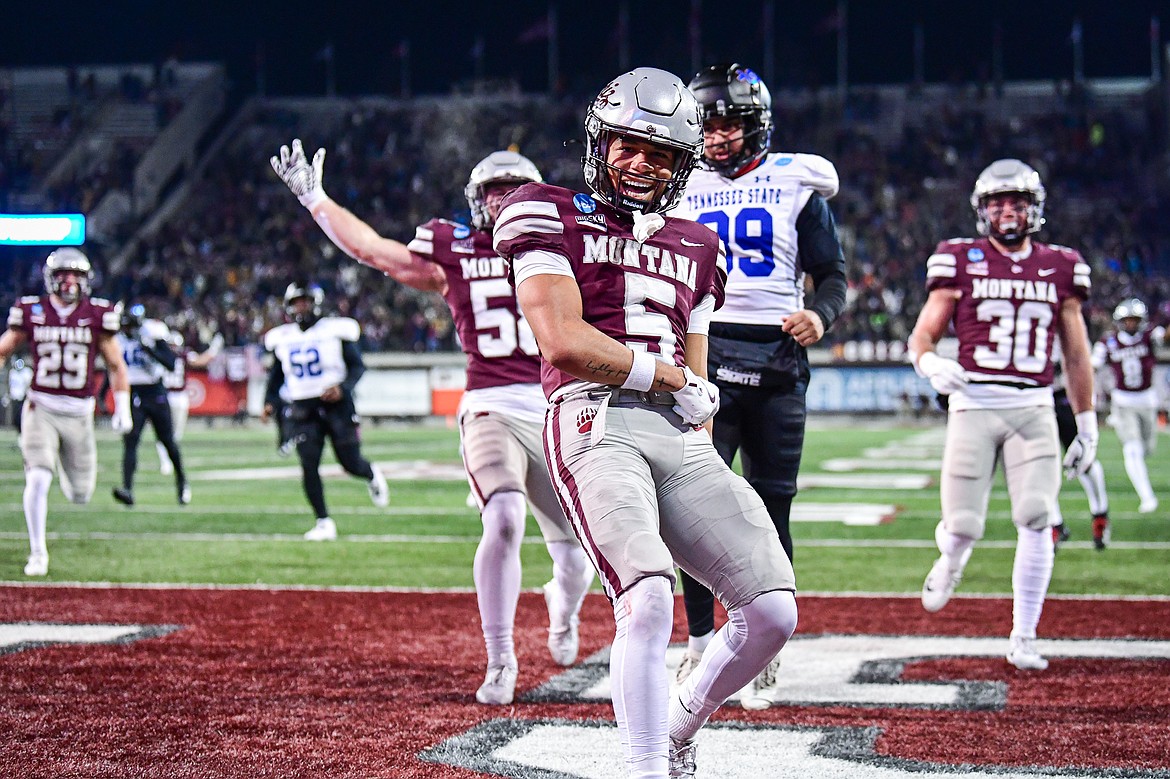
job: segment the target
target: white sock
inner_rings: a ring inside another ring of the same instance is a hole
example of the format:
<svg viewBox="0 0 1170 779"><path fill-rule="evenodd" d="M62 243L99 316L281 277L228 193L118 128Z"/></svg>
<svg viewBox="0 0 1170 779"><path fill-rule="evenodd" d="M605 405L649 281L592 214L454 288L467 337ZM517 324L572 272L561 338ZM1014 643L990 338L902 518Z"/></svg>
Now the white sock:
<svg viewBox="0 0 1170 779"><path fill-rule="evenodd" d="M674 604L670 581L663 576L650 576L638 582L616 599L614 609L616 629L611 651L611 685L613 704L629 776L665 776L668 770L668 683L665 655L672 629Z"/></svg>
<svg viewBox="0 0 1170 779"><path fill-rule="evenodd" d="M521 583L520 547L525 527L526 503L522 492L496 492L488 500L482 512L483 533L474 558L473 575L489 667L504 664L515 664L513 627Z"/></svg>
<svg viewBox="0 0 1170 779"><path fill-rule="evenodd" d="M1078 477L1088 499L1090 512L1094 517L1108 513L1108 497L1104 477L1104 469L1100 462L1095 460L1087 473Z"/></svg>
<svg viewBox="0 0 1170 779"><path fill-rule="evenodd" d="M1127 473L1139 497L1144 502L1155 498L1149 478L1145 458L1145 450L1142 441L1131 441L1124 444L1123 449L1124 462Z"/></svg>
<svg viewBox="0 0 1170 779"><path fill-rule="evenodd" d="M565 541L545 544L553 563L553 578L563 596L562 603L563 613L549 616L556 624L550 624L550 628L561 629L567 627L572 619L576 617L594 577L593 567L581 546L575 541Z"/></svg>
<svg viewBox="0 0 1170 779"><path fill-rule="evenodd" d="M797 608L793 592L780 590L763 593L743 607L728 612L728 622L716 633L698 665L679 690L677 699L671 701L669 733L672 738L686 740L692 739L710 716L726 699L752 681L776 656L795 630L797 622Z"/></svg>
<svg viewBox="0 0 1170 779"><path fill-rule="evenodd" d="M688 636L688 642L687 651L695 656L701 656L705 651L716 633L712 631L700 636Z"/></svg>
<svg viewBox="0 0 1170 779"><path fill-rule="evenodd" d="M968 536L955 534L945 529L941 520L936 527L935 536L937 546L943 556L947 558L949 569L954 572L962 571L969 560L973 550L975 539Z"/></svg>
<svg viewBox="0 0 1170 779"><path fill-rule="evenodd" d="M47 520L47 500L53 477L52 471L38 467L32 467L26 473L26 484L23 496L23 504L29 537L30 553L36 555L46 555L47 551L45 536Z"/></svg>
<svg viewBox="0 0 1170 779"><path fill-rule="evenodd" d="M170 462L169 455L161 442L156 442L156 449L160 465L161 468L165 469ZM176 436L175 441L179 440Z"/></svg>
<svg viewBox="0 0 1170 779"><path fill-rule="evenodd" d="M1012 576L1013 594L1013 626L1012 635L1027 638L1035 638L1053 568L1054 558L1054 547L1051 533L1047 530L1037 531L1025 528L1017 528L1018 537Z"/></svg>

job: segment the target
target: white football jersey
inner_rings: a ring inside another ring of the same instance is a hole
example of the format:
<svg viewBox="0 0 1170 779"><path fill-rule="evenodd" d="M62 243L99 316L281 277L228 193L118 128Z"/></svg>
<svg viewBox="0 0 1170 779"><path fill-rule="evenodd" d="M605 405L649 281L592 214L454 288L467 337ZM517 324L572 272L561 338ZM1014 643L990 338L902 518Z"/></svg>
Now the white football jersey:
<svg viewBox="0 0 1170 779"><path fill-rule="evenodd" d="M804 272L799 259L795 224L798 216L814 191L827 199L838 193L839 181L834 165L823 157L807 154L771 153L757 167L735 179L729 179L714 171L701 168L692 173L679 206L670 215L706 224L719 235L726 248L726 268L728 272L725 304L712 315L712 321L745 324L779 324L782 318L804 308Z"/></svg>
<svg viewBox="0 0 1170 779"><path fill-rule="evenodd" d="M144 349L140 340L129 338L120 331L117 336L119 346L128 369L128 379L131 386L139 386L152 385L160 382L167 369ZM139 329L139 339L151 339L158 343L165 343L170 333L169 329L161 320L145 319Z"/></svg>
<svg viewBox="0 0 1170 779"><path fill-rule="evenodd" d="M284 324L269 331L264 337L264 345L281 363L289 399L294 401L320 397L327 388L340 384L345 380L348 370L343 357L343 341L357 342L360 337L360 326L354 319L342 317L324 317L304 331L295 323Z"/></svg>

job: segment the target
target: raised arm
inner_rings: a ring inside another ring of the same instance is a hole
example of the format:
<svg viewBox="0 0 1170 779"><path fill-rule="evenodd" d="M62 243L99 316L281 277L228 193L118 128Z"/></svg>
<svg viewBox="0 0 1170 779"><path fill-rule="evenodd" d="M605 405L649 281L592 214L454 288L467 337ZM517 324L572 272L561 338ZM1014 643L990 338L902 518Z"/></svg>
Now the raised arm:
<svg viewBox="0 0 1170 779"><path fill-rule="evenodd" d="M269 159L272 167L335 245L352 258L363 264L381 271L402 284L424 291L445 292L446 280L439 266L410 252L405 244L379 235L371 226L331 199L324 191L322 182L325 148L318 149L311 163L306 159L300 139L295 139L289 146L282 146L278 155Z"/></svg>

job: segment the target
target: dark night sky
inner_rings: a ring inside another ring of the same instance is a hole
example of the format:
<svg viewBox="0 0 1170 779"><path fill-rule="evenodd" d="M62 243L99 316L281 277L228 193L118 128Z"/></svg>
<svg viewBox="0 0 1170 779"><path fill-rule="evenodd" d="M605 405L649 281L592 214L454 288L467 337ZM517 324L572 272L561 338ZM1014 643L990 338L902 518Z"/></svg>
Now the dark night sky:
<svg viewBox="0 0 1170 779"><path fill-rule="evenodd" d="M325 87L324 64L313 57L331 40L335 45L337 91L341 94L398 93L399 65L394 50L403 38L411 41L411 86L416 94L441 93L473 74L472 50L477 36L484 37L483 74L516 79L525 90L543 90L546 83L545 42L520 43L516 39L544 16L548 2L382 2L334 0L312 2L168 2L133 0L34 3L30 0L7 2L0 31L0 66L160 61L173 53L186 60L223 60L244 94L255 89L257 50L263 48L269 94L320 94ZM1170 3L1149 1L980 2L850 0L848 17L850 82L867 83L906 81L913 75L914 23L923 23L925 71L928 82L990 74L991 43L997 24L1002 31L1006 79L1049 79L1071 76L1073 55L1069 38L1075 17L1083 20L1085 72L1089 78L1150 75L1150 14L1162 13L1162 42L1170 41ZM772 87L832 84L836 82L836 36L830 25L836 0L775 1L776 61ZM618 72L616 0L556 1L560 21L561 73L567 86L589 94ZM629 3L631 64L662 67L688 78L691 68L688 23L690 1ZM763 71L762 0L703 0L700 20L703 63L734 58Z"/></svg>

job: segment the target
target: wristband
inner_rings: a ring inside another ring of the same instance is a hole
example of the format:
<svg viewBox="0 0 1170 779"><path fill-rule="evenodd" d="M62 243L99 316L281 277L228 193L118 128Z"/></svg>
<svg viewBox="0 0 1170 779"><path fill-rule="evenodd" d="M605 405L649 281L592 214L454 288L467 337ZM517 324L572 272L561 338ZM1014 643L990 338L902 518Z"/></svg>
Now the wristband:
<svg viewBox="0 0 1170 779"><path fill-rule="evenodd" d="M646 392L651 390L654 382L657 360L650 352L632 351L633 361L626 380L621 385L622 389L627 389Z"/></svg>
<svg viewBox="0 0 1170 779"><path fill-rule="evenodd" d="M1079 435L1086 435L1096 440L1099 436L1097 416L1095 410L1090 409L1076 414L1075 419L1077 430Z"/></svg>

